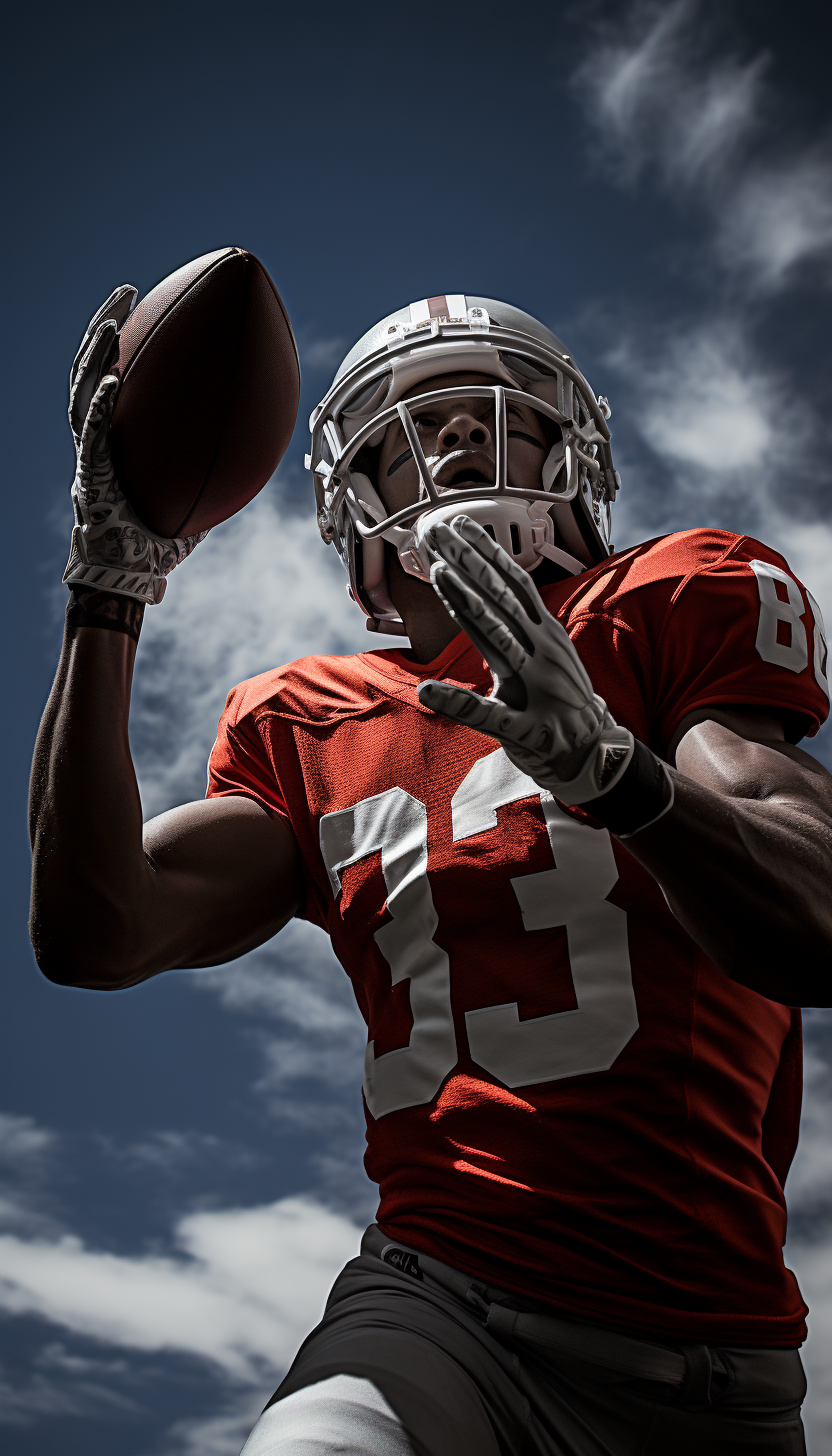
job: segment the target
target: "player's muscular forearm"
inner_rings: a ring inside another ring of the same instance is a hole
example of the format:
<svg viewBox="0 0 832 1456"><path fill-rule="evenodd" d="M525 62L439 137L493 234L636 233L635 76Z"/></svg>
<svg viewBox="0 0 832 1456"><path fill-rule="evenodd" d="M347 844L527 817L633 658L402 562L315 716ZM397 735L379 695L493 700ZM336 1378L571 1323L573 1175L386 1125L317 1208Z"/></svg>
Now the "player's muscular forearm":
<svg viewBox="0 0 832 1456"><path fill-rule="evenodd" d="M676 749L675 794L673 807L662 819L626 840L627 847L657 878L676 917L716 964L734 979L775 1000L794 1005L832 1005L832 777L803 751L773 737L760 743L744 736L758 731L752 717L734 713L734 732L723 722L705 721L689 729Z"/></svg>
<svg viewBox="0 0 832 1456"><path fill-rule="evenodd" d="M32 938L39 964L47 977L60 983L103 988L128 986L171 967L216 963L232 958L273 935L297 908L300 894L296 847L291 832L248 799L234 798L198 802L161 816L147 826L143 843L141 807L128 741L128 717L135 642L122 632L81 627L67 633L56 680L38 736L32 773L31 826L33 853Z"/></svg>

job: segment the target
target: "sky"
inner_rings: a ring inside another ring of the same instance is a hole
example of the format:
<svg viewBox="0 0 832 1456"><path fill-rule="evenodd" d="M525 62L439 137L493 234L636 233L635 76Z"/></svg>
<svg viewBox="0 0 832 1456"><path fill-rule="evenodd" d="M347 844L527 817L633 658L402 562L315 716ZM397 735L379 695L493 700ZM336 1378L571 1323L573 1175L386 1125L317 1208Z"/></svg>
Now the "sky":
<svg viewBox="0 0 832 1456"><path fill-rule="evenodd" d="M298 336L304 385L297 430L276 478L242 514L217 529L171 579L164 604L148 611L138 655L131 737L147 816L204 793L205 764L228 688L245 677L310 652L364 649L363 617L348 603L338 559L319 542L304 457L307 419L353 340L392 309L436 293L465 292L512 301L555 329L612 407L613 452L623 480L613 531L618 549L672 530L707 524L752 534L783 553L832 620L829 331L832 276L832 166L826 55L812 32L817 5L743 0L640 3L421 4L418 14L375 3L343 8L151 4L17 9L8 24L5 316L3 459L6 728L5 947L0 1100L0 1417L7 1456L184 1456L233 1456L320 1311L327 1288L374 1214L374 1191L363 1173L360 1083L365 1030L322 932L299 922L228 968L170 974L131 991L103 994L53 987L36 970L26 934L29 866L25 814L27 765L60 645L73 455L65 411L68 369L89 315L119 282L145 290L188 259L231 243L251 249L275 277ZM832 1019L820 1010L806 1015L807 1081L801 1149L790 1177L788 1256L811 1306L807 1424L813 1456L832 1443ZM832 730L804 745L832 768Z"/></svg>

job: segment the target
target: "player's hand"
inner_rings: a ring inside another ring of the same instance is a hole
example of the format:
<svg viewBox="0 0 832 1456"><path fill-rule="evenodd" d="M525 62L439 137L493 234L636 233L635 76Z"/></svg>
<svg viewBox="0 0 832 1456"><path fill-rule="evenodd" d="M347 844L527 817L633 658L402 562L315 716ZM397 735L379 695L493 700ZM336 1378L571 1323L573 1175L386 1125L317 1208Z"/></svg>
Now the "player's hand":
<svg viewBox="0 0 832 1456"><path fill-rule="evenodd" d="M69 559L63 579L68 585L86 585L151 604L162 601L169 572L206 536L205 532L187 538L165 539L154 534L141 523L118 486L109 450L108 431L120 381L106 372L116 350L119 332L137 299L137 290L128 284L117 288L92 318L70 372L69 419L76 450L76 471L71 493L75 515Z"/></svg>
<svg viewBox="0 0 832 1456"><path fill-rule="evenodd" d="M531 579L479 525L461 514L450 526L440 523L425 533L434 560L430 578L444 605L488 663L495 684L487 699L468 689L430 680L419 687L420 702L456 721L493 736L514 764L567 805L582 804L598 797L617 783L633 755L633 734L615 724L603 700L597 696L569 636L544 605Z"/></svg>

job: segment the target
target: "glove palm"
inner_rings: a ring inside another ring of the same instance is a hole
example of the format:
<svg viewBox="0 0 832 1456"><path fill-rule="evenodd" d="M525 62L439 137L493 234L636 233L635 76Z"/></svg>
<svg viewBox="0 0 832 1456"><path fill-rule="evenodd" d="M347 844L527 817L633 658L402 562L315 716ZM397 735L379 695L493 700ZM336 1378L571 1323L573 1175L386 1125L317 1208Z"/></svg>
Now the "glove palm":
<svg viewBox="0 0 832 1456"><path fill-rule="evenodd" d="M495 684L489 698L450 684L426 681L419 689L420 701L445 715L495 737L515 765L567 805L587 802L606 792L620 777L632 757L634 741L631 732L617 725L593 686L566 631L545 607L531 579L479 525L461 515L451 525L437 524L426 536L435 558L430 578L440 598L489 665Z"/></svg>

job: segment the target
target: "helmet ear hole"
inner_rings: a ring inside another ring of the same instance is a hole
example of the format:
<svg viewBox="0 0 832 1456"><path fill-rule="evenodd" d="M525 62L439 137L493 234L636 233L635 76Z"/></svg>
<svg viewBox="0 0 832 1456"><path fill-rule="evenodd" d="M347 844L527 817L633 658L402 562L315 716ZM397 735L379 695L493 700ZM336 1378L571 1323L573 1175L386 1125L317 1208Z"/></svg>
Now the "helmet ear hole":
<svg viewBox="0 0 832 1456"><path fill-rule="evenodd" d="M365 558L363 586L366 596L377 613L389 621L395 619L398 614L389 593L388 578L388 569L390 553L395 554L395 548L389 543L379 539L363 542ZM367 548L374 548L368 564ZM376 551L379 547L380 566L376 559Z"/></svg>
<svg viewBox="0 0 832 1456"><path fill-rule="evenodd" d="M380 538L362 541L363 587L370 594L381 585L386 586L385 542Z"/></svg>
<svg viewBox="0 0 832 1456"><path fill-rule="evenodd" d="M351 464L351 469L353 473L357 472L367 477L372 485L376 488L378 479L378 469L381 451L381 442L376 446L366 445L361 448L354 457Z"/></svg>

